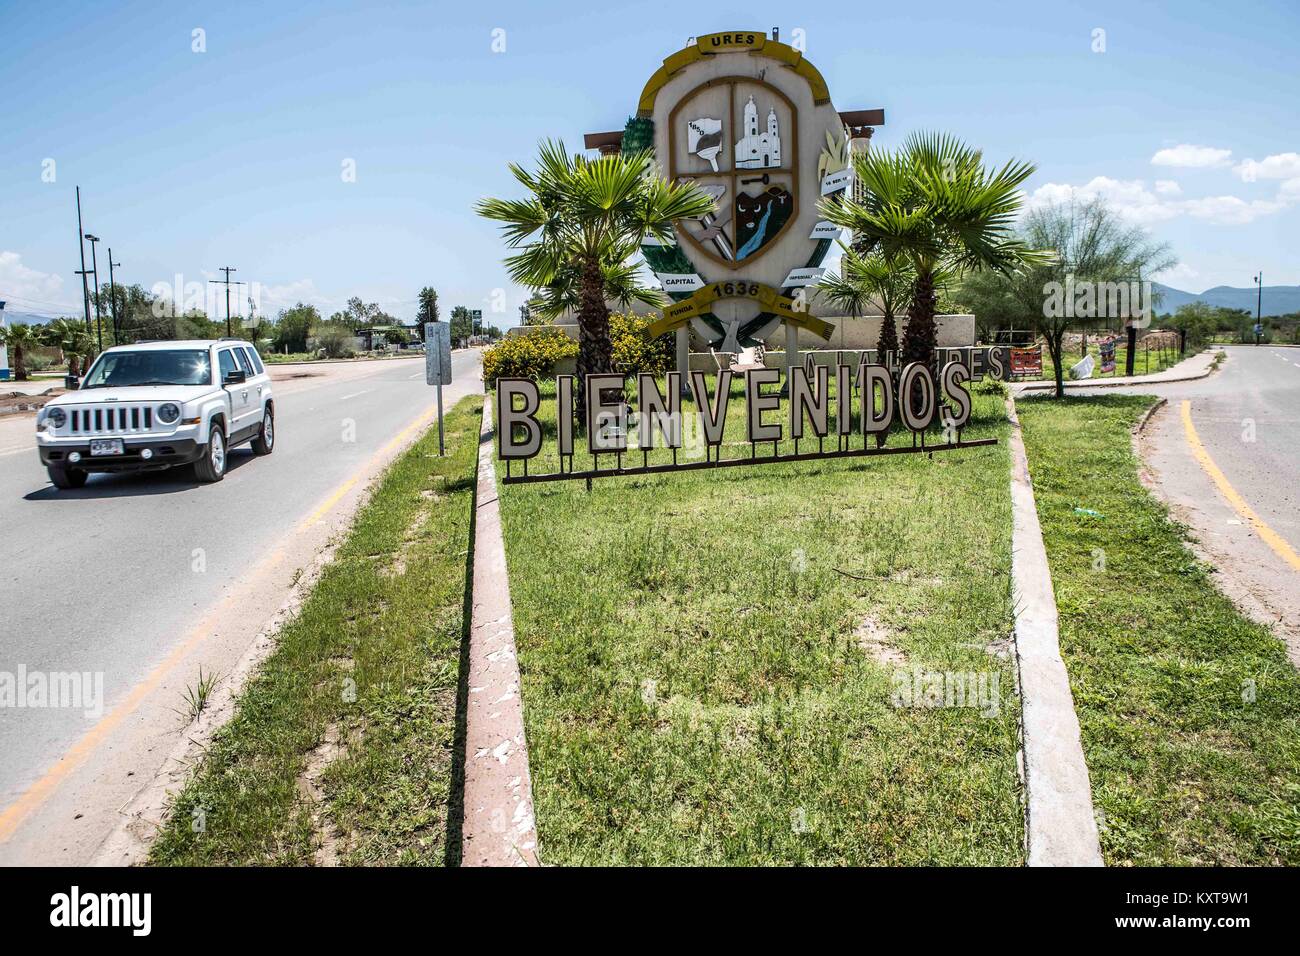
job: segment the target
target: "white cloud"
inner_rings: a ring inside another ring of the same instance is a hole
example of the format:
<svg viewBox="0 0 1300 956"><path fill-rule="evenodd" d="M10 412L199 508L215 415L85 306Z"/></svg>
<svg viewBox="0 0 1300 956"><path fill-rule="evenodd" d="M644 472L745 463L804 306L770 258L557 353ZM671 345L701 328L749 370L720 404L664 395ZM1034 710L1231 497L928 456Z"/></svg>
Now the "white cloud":
<svg viewBox="0 0 1300 956"><path fill-rule="evenodd" d="M45 313L53 310L81 312L81 301L69 302L63 288L63 277L57 274L41 272L23 265L20 254L12 251L0 251L0 300L8 300L6 311Z"/></svg>
<svg viewBox="0 0 1300 956"><path fill-rule="evenodd" d="M1144 180L1118 180L1099 175L1080 187L1050 182L1039 187L1029 196L1028 205L1032 207L1072 201L1085 202L1101 196L1121 217L1138 224L1145 225L1171 220L1184 215L1222 225L1241 225L1283 209L1292 202L1300 201L1300 178L1284 183L1276 200L1247 201L1234 196L1217 196L1188 199L1171 198L1181 195L1181 189L1170 181L1157 181L1154 190L1147 187Z"/></svg>
<svg viewBox="0 0 1300 956"><path fill-rule="evenodd" d="M1035 190L1029 201L1030 207L1072 201L1085 202L1101 197L1124 218L1137 223L1146 224L1168 220L1179 215L1178 204L1163 200L1148 188L1143 180L1118 180L1099 175L1080 187L1067 184L1048 183Z"/></svg>
<svg viewBox="0 0 1300 956"><path fill-rule="evenodd" d="M290 308L300 302L307 304L314 304L323 310L333 303L332 299L320 292L311 278L304 278L285 283L260 286L259 310L261 314L271 316L280 310Z"/></svg>
<svg viewBox="0 0 1300 956"><path fill-rule="evenodd" d="M1229 165L1232 150L1188 144L1180 144L1174 147L1158 150L1151 159L1152 165L1191 168L1218 167Z"/></svg>
<svg viewBox="0 0 1300 956"><path fill-rule="evenodd" d="M1285 181L1279 188L1278 199L1284 202L1291 202L1300 201L1300 177Z"/></svg>
<svg viewBox="0 0 1300 956"><path fill-rule="evenodd" d="M1233 171L1245 182L1253 182L1259 179L1291 179L1300 177L1300 154L1292 152L1269 155L1262 161L1247 159L1233 167Z"/></svg>
<svg viewBox="0 0 1300 956"><path fill-rule="evenodd" d="M1194 279L1201 273L1186 263L1180 262L1172 267L1152 277L1166 284L1173 284Z"/></svg>
<svg viewBox="0 0 1300 956"><path fill-rule="evenodd" d="M1277 212L1285 206L1286 202L1257 200L1248 202L1234 196L1217 196L1188 200L1181 204L1188 214L1195 218L1202 219L1218 224L1237 225L1249 223L1257 218Z"/></svg>

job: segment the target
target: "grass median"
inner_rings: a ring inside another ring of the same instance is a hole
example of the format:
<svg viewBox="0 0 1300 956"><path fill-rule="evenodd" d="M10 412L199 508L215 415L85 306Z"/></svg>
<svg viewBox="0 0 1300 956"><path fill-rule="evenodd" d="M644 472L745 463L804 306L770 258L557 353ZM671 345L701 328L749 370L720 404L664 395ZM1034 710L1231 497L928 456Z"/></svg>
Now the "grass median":
<svg viewBox="0 0 1300 956"><path fill-rule="evenodd" d="M458 860L454 742L461 649L465 631L466 571L482 396L471 396L458 403L446 417L447 457L438 458L435 426L389 467L296 617L279 634L276 648L239 696L235 717L217 733L193 778L174 800L168 819L151 851L151 863L184 865L347 864L441 864Z"/></svg>
<svg viewBox="0 0 1300 956"><path fill-rule="evenodd" d="M1185 547L1186 532L1140 484L1129 432L1152 398L1113 396L1021 399L1018 403L1059 610L1062 651L1070 674L1099 819L1104 857L1111 865L1300 864L1300 680L1277 637L1242 615L1215 587L1210 570Z"/></svg>
<svg viewBox="0 0 1300 956"><path fill-rule="evenodd" d="M1010 516L1006 441L998 445L947 453L770 465L652 476L597 479L589 493L582 481L503 486L501 497L541 853L552 864L1017 864L1023 862L1020 792L1016 766L1018 709L1007 651L1012 627L1009 581ZM963 706L898 706L899 688L934 687L970 679L986 691ZM1007 435L1002 398L977 394L967 439ZM733 393L722 456L748 455L741 398ZM529 473L555 470L550 443ZM543 418L553 428L554 404L543 402Z"/></svg>

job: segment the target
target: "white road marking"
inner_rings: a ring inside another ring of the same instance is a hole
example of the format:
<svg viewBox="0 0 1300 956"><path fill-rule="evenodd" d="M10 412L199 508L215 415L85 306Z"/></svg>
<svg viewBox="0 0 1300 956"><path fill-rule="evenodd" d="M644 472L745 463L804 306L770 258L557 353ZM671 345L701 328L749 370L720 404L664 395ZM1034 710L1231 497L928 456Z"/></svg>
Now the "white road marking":
<svg viewBox="0 0 1300 956"><path fill-rule="evenodd" d="M353 398L355 398L368 393L373 390L366 389L359 392L353 393L349 395L344 396L339 400L343 401L347 401Z"/></svg>

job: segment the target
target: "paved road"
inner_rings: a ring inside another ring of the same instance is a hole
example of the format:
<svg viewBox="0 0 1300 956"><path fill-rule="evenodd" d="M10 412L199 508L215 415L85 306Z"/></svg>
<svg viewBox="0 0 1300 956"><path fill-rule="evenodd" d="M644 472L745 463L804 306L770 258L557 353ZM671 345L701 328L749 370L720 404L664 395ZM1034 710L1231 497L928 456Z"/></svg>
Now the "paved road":
<svg viewBox="0 0 1300 956"><path fill-rule="evenodd" d="M1287 641L1292 659L1300 666L1300 570L1285 555L1285 549L1300 555L1300 347L1238 346L1225 348L1228 357L1220 371L1204 380L1123 390L1161 395L1170 402L1148 425L1145 457L1174 512L1194 529L1204 551L1220 571L1221 584ZM1196 452L1182 412L1185 401L1194 431L1205 452L1226 480L1231 493L1214 481ZM1232 499L1233 493L1281 541L1281 548L1269 544L1267 532L1244 516Z"/></svg>
<svg viewBox="0 0 1300 956"><path fill-rule="evenodd" d="M231 453L227 477L217 485L200 485L179 472L140 476L92 476L83 490L58 492L49 484L34 447L32 418L1 423L0 441L0 672L102 672L105 714L130 695L218 603L241 586L268 553L285 551L300 530L343 500L342 492L363 488L354 481L392 448L393 439L430 407L434 391L424 384L422 360L391 360L382 362L276 368L277 446L274 455L258 459L245 447ZM0 811L4 811L88 732L98 719L74 708L0 708ZM477 351L455 353L453 364L456 381L447 400L481 389ZM263 620L226 615L225 624L242 633L245 647Z"/></svg>

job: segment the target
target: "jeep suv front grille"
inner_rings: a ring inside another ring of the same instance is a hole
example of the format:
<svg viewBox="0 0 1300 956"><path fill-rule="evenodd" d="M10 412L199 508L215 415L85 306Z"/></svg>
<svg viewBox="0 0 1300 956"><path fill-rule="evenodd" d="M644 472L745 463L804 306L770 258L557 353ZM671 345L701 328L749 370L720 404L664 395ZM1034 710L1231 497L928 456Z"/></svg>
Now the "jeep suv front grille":
<svg viewBox="0 0 1300 956"><path fill-rule="evenodd" d="M153 424L153 410L151 406L129 406L103 405L87 408L73 408L68 410L68 423L58 432L71 435L86 436L109 434L113 435L151 432Z"/></svg>

